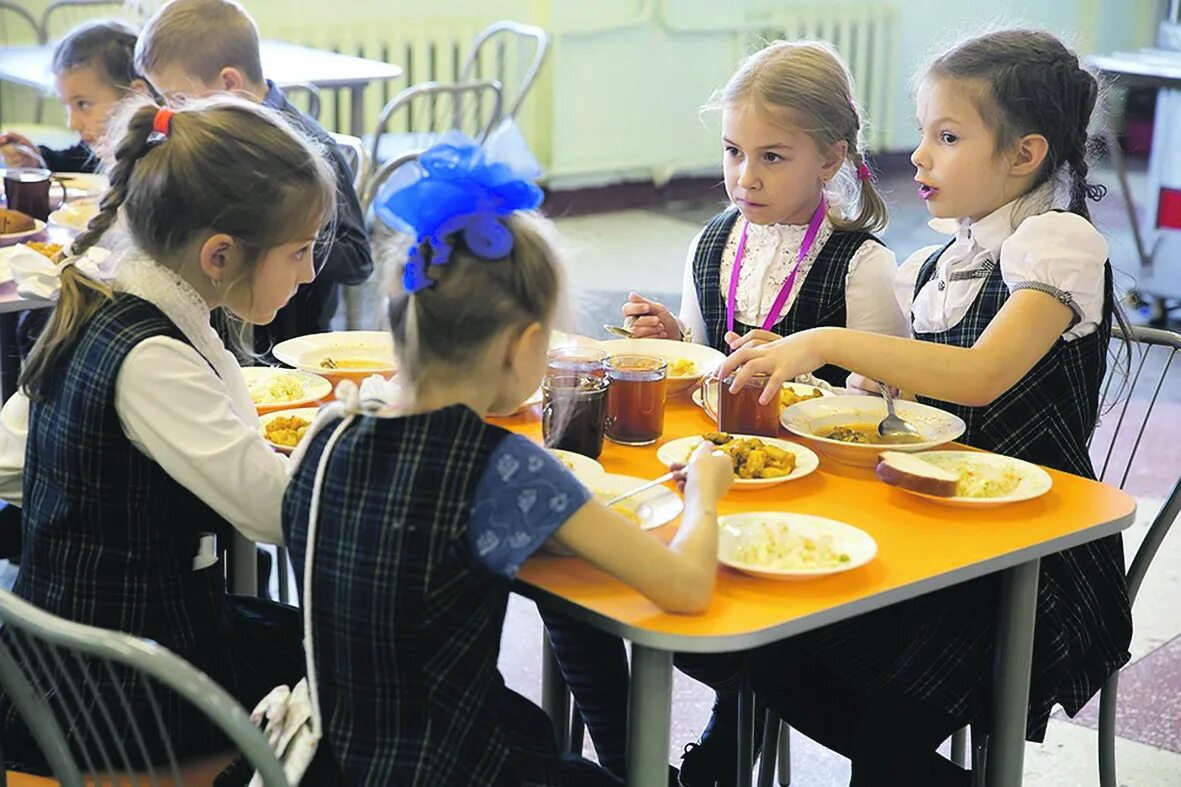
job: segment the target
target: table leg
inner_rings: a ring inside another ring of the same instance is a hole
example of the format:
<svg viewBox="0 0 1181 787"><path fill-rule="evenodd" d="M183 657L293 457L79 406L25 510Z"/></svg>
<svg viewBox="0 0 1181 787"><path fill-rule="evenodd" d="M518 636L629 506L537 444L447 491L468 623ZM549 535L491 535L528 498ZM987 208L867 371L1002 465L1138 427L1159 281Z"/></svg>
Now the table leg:
<svg viewBox="0 0 1181 787"><path fill-rule="evenodd" d="M1035 559L1002 572L997 640L997 652L994 666L991 729L986 767L987 787L1011 787L1021 784L1029 694L1040 561Z"/></svg>
<svg viewBox="0 0 1181 787"><path fill-rule="evenodd" d="M570 699L569 692L552 647L548 633L543 633L542 676L542 707L549 716L555 731L559 751L566 752L569 746Z"/></svg>
<svg viewBox="0 0 1181 787"><path fill-rule="evenodd" d="M748 683L744 680L738 695L738 720L737 743L738 754L737 761L736 787L750 787L754 760L753 739L755 706L753 692Z"/></svg>
<svg viewBox="0 0 1181 787"><path fill-rule="evenodd" d="M364 98L365 84L361 84L349 87L350 95L350 122L351 134L356 137L363 138L366 132L364 125Z"/></svg>
<svg viewBox="0 0 1181 787"><path fill-rule="evenodd" d="M18 319L20 312L9 312L0 315L0 400L5 402L16 392L20 366L20 355L17 340L17 331Z"/></svg>
<svg viewBox="0 0 1181 787"><path fill-rule="evenodd" d="M258 596L257 575L257 562L255 542L234 531L230 548L232 552L230 586L233 593L240 595Z"/></svg>
<svg viewBox="0 0 1181 787"><path fill-rule="evenodd" d="M632 643L632 677L630 689L627 764L628 784L634 787L650 787L667 784L668 775L668 755L671 719L672 653Z"/></svg>

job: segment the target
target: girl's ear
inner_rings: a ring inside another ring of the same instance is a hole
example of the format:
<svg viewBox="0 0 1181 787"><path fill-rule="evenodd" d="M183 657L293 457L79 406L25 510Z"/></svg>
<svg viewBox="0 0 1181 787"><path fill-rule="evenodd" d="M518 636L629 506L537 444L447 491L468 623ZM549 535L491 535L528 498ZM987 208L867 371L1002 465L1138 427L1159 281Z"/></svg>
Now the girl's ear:
<svg viewBox="0 0 1181 787"><path fill-rule="evenodd" d="M1024 177L1036 173L1042 165L1048 153L1048 142L1042 134L1028 134L1018 140L1015 146L1011 174L1018 177Z"/></svg>
<svg viewBox="0 0 1181 787"><path fill-rule="evenodd" d="M831 145L825 153L822 162L821 178L826 182L832 180L843 166L848 155L848 144L844 139Z"/></svg>

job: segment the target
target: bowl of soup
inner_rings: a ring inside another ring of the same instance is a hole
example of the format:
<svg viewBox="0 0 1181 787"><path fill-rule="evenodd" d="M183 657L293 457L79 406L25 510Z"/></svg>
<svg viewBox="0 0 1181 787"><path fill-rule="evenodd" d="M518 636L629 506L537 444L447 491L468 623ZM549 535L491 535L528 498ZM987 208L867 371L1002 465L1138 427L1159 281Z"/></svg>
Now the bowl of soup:
<svg viewBox="0 0 1181 787"><path fill-rule="evenodd" d="M937 448L955 440L964 433L966 425L959 417L934 407L915 402L896 401L898 415L918 429L919 437L903 436L884 438L878 434L878 424L888 415L885 401L875 397L846 395L819 398L800 402L785 409L781 414L781 424L820 455L848 465L871 468L876 467L881 451L918 452Z"/></svg>
<svg viewBox="0 0 1181 787"><path fill-rule="evenodd" d="M348 379L358 383L375 374L388 378L393 376L396 370L392 337L387 331L342 331L302 336L279 343L272 352L278 360L288 365L329 380L333 388L342 380Z"/></svg>

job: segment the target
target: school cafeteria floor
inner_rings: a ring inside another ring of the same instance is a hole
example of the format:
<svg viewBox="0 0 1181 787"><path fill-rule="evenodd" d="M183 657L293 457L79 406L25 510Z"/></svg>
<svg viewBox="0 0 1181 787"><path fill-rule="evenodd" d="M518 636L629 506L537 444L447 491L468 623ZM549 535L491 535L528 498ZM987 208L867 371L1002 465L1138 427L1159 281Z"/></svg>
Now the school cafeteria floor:
<svg viewBox="0 0 1181 787"><path fill-rule="evenodd" d="M570 246L578 328L594 336L605 321L616 321L618 305L630 288L674 306L678 303L685 249L705 219L715 212L723 197L720 187L690 198L616 212L598 212L558 219L558 227ZM1120 694L1117 749L1120 783L1134 787L1181 784L1181 619L1175 601L1181 594L1181 532L1172 532L1159 554L1136 603L1132 666L1124 672ZM1051 723L1045 744L1028 746L1025 783L1030 786L1097 785L1096 710L1090 707L1072 721L1061 714ZM532 602L514 597L505 629L500 664L510 686L536 701L540 701L540 623ZM1140 521L1124 535L1129 557L1181 469L1181 444L1160 436L1146 447L1139 464L1147 470L1136 475L1128 489L1140 499ZM926 225L927 213L913 192L912 170L899 165L881 177L890 203L892 224L883 238L900 258L939 238ZM824 787L848 784L849 762L793 732L792 751L793 785ZM684 743L695 740L708 715L711 692L679 674L675 682L670 760L675 763ZM1094 210L1096 222L1109 239L1116 266L1135 254L1126 217L1115 189ZM1173 411L1155 423L1181 425L1181 371L1175 365L1159 406ZM1113 173L1099 169L1097 180L1114 185ZM1133 172L1133 188L1143 187L1143 176ZM1130 279L1123 277L1122 287L1130 287Z"/></svg>

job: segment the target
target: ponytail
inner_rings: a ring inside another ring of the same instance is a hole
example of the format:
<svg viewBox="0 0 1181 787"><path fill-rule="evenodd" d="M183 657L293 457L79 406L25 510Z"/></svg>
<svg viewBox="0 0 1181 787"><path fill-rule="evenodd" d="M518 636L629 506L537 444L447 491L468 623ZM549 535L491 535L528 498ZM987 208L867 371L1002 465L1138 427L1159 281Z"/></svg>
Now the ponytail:
<svg viewBox="0 0 1181 787"><path fill-rule="evenodd" d="M58 300L43 331L37 340L23 367L18 381L20 387L32 401L42 401L52 388L56 369L69 349L73 347L83 327L105 302L114 296L110 287L80 274L74 266L66 264L60 272L61 287ZM93 248L114 224L127 195L132 173L136 165L152 148L152 123L158 108L150 105L139 108L131 118L127 131L115 155L115 164L110 173L110 186L101 199L99 212L90 222L86 230L76 238L71 247L71 255L78 256Z"/></svg>

